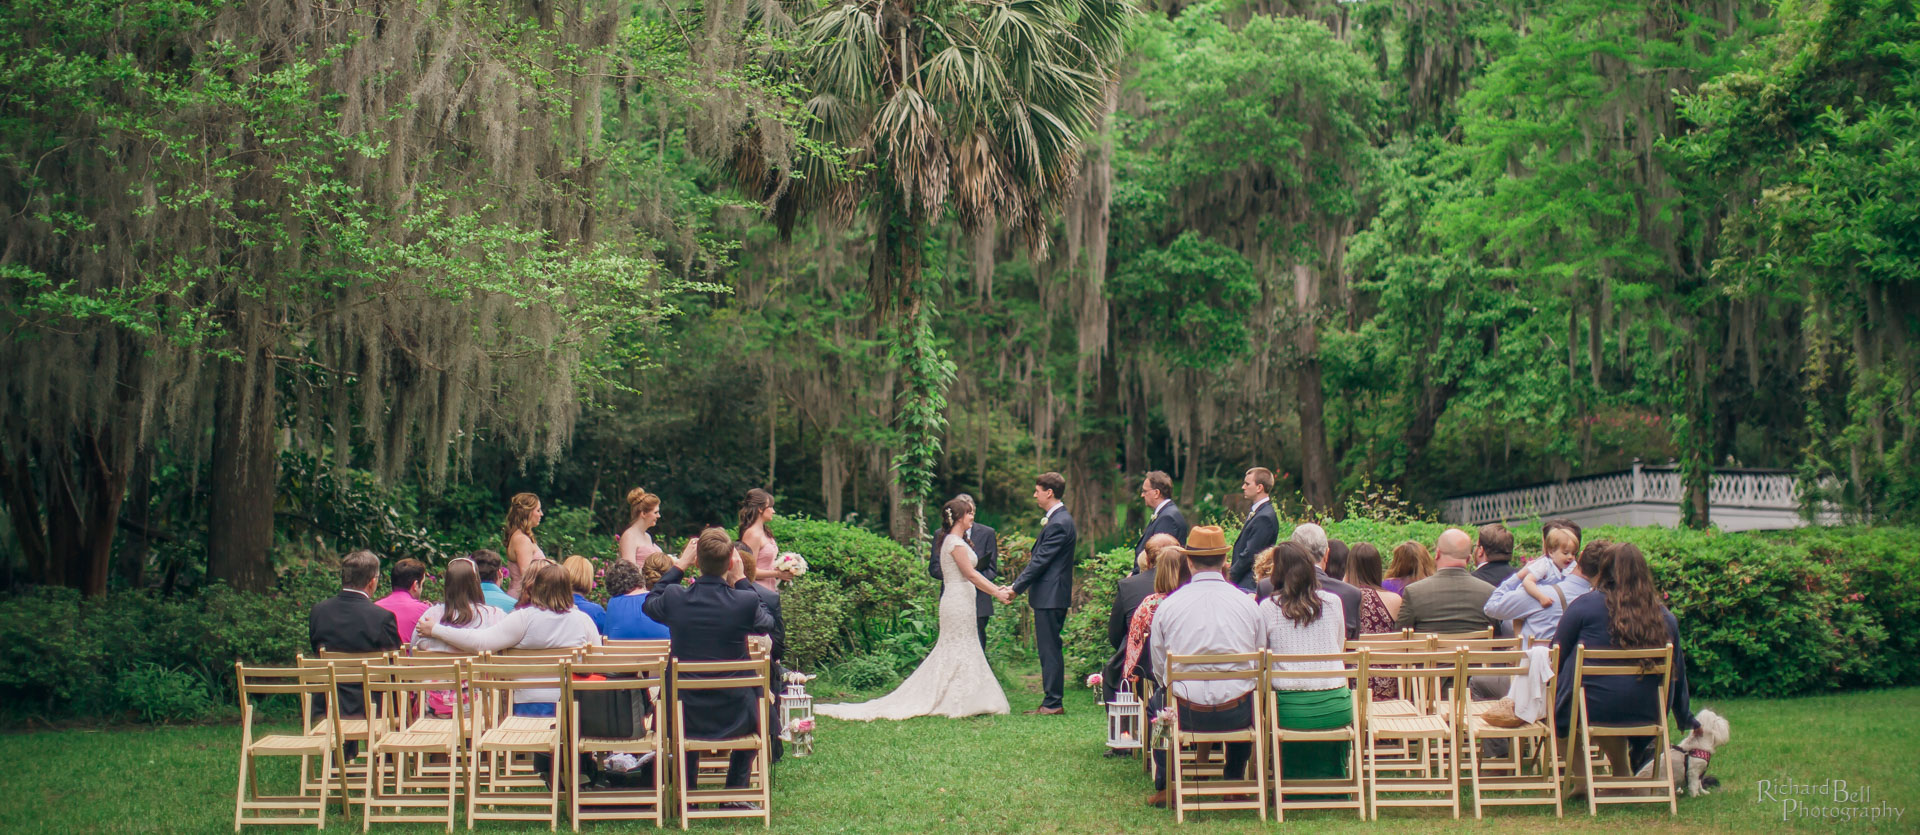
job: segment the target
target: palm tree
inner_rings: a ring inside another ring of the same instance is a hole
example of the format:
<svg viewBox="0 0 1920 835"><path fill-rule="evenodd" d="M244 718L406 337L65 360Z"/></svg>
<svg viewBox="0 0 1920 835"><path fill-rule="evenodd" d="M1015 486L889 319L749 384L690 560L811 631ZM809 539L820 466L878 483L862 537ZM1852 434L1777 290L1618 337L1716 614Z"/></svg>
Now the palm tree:
<svg viewBox="0 0 1920 835"><path fill-rule="evenodd" d="M908 322L917 314L923 233L950 201L960 224L970 233L999 222L1022 231L1030 247L1045 249L1045 219L1078 165L1082 137L1101 119L1131 6L1116 0L851 0L819 10L799 24L796 66L811 93L809 139L851 150L852 177L819 155L802 161L800 178L776 201L776 217L787 225L801 212L816 208L845 221L865 202L882 236L871 274L881 311L894 307Z"/></svg>
<svg viewBox="0 0 1920 835"><path fill-rule="evenodd" d="M899 420L903 441L893 469L924 537L923 510L944 421L944 391L953 368L931 338L930 315L922 309L924 233L949 205L967 233L991 232L998 223L1020 231L1032 252L1045 252L1047 218L1079 167L1082 140L1104 117L1131 7L1123 0L850 0L820 9L797 25L792 68L809 93L807 139L850 152L844 161L821 155L803 156L796 179L785 181L772 203L783 233L803 212L819 211L844 224L863 208L875 223L877 239L868 278L876 318L891 331L891 358L900 371Z"/></svg>

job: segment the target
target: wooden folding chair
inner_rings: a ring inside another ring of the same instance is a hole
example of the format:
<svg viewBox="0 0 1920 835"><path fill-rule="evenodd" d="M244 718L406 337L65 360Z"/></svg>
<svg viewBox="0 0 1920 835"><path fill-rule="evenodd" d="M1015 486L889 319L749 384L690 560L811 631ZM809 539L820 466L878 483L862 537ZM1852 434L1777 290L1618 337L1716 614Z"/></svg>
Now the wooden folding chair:
<svg viewBox="0 0 1920 835"><path fill-rule="evenodd" d="M298 696L303 713L314 696L332 696L335 683L332 668L324 666L292 667L248 667L236 662L235 668L242 720L242 733L234 828L237 833L245 824L281 824L314 823L318 829L325 829L327 796L337 789L342 813L352 820L345 774L334 766L344 757L343 742L338 733L254 736L255 698L287 694ZM264 796L259 793L254 759L269 756L300 756L303 761L296 795ZM306 760L312 757L320 757L319 772L324 778L313 793L306 788ZM338 703L336 698L326 698L326 727L338 728ZM283 811L291 815L257 814Z"/></svg>
<svg viewBox="0 0 1920 835"><path fill-rule="evenodd" d="M398 666L442 666L450 664L465 666L482 660L482 655L474 653L424 650L409 645L391 659L392 664ZM434 755L412 759L412 770L401 773L402 783L417 776L432 783L444 780L450 771L463 779L465 770L456 757L450 761ZM452 714L462 712L468 694L464 678L458 681L449 681L450 689L432 692L414 702L424 708L430 705L435 693L442 694ZM413 726L420 731L437 732L455 728L456 716L439 717L430 713L408 714ZM469 721L460 723L465 728L461 732L470 735L474 724ZM470 745L470 740L463 740L459 750L463 754Z"/></svg>
<svg viewBox="0 0 1920 835"><path fill-rule="evenodd" d="M465 714L456 712L449 720L438 720L426 715L424 705L428 693L466 678L461 663L417 666L383 665L366 667L366 693L371 710L376 704L379 718L370 722L369 757L364 793L365 814L362 819L363 833L374 823L415 823L444 821L447 832L453 829L460 790L459 772L453 768L444 769L444 793L435 793L423 781L410 784L406 779L409 759L439 754L447 763L456 763L467 739ZM408 814L403 810L440 809L438 814ZM390 757L393 773L390 794L386 775Z"/></svg>
<svg viewBox="0 0 1920 835"><path fill-rule="evenodd" d="M1390 640L1406 640L1414 637L1414 630L1410 628L1404 628L1398 631L1381 633L1362 633L1357 637L1359 642L1363 642Z"/></svg>
<svg viewBox="0 0 1920 835"><path fill-rule="evenodd" d="M304 734L323 737L338 736L343 742L352 742L363 747L369 736L369 720L373 715L364 698L365 668L366 664L387 664L393 656L392 651L348 652L330 651L323 647L310 656L303 654L296 655L295 666L316 668L335 667L336 692L325 695L325 701L338 702L338 689L342 686L359 687L363 693L363 713L359 716L335 714L329 719L316 719L311 707L312 698L303 696L301 709ZM350 791L358 791L365 774L365 766L357 754L354 758L335 761L335 767L343 771ZM309 775L306 770L307 762L303 759L301 769L302 791L317 789L333 778L329 775Z"/></svg>
<svg viewBox="0 0 1920 835"><path fill-rule="evenodd" d="M756 694L752 702L755 732L744 736L717 740L687 738L683 696L687 691L771 687L769 667L767 660L691 662L674 659L669 676L669 698L672 703L673 768L680 769L696 755L712 753L730 756L735 751L752 750L757 752L747 788L700 788L698 779L675 778L684 784L678 789L678 811L683 831L693 818L762 817L765 825L770 827L770 787L768 773L770 754L770 735L766 724L765 695ZM758 808L696 808L696 804L716 804L751 803Z"/></svg>
<svg viewBox="0 0 1920 835"><path fill-rule="evenodd" d="M1586 792L1590 815L1597 815L1598 805L1667 802L1671 814L1677 815L1677 803L1670 761L1664 752L1669 736L1667 717L1672 668L1672 644L1659 649L1631 650L1592 650L1582 644L1577 647L1574 678L1573 723L1578 740L1577 749L1586 778ZM1659 719L1658 723L1638 725L1597 725L1591 722L1586 683L1593 678L1608 676L1657 676L1657 703L1652 705ZM1611 741L1626 753L1622 760L1631 759L1631 739L1637 737L1651 737L1656 740L1654 767L1647 778L1639 778L1620 761L1608 776L1596 775L1590 753L1595 739ZM1642 669L1641 661L1652 661L1651 670ZM1610 790L1615 794L1602 798L1602 790ZM1642 793L1651 788L1655 794Z"/></svg>
<svg viewBox="0 0 1920 835"><path fill-rule="evenodd" d="M1423 681L1427 692L1441 693L1450 682L1449 695L1435 700L1432 713L1382 716L1370 712L1365 718L1366 774L1372 819L1377 820L1380 807L1447 807L1459 818L1460 774L1457 738L1466 693L1465 650L1408 653L1370 651L1368 671L1371 677L1393 677L1405 682ZM1414 763L1381 762L1381 743L1400 742L1410 751L1415 743L1431 747L1431 754L1421 754ZM1381 792L1441 794L1440 800L1425 796L1381 799ZM1384 776L1383 772L1397 773L1395 777Z"/></svg>
<svg viewBox="0 0 1920 835"><path fill-rule="evenodd" d="M1270 746L1273 753L1271 778L1276 820L1284 822L1285 810L1354 809L1361 820L1366 818L1366 797L1361 757L1365 711L1368 698L1368 649L1327 654L1268 654L1266 688L1268 726L1271 730ZM1281 727L1279 720L1278 693L1283 683L1303 680L1337 679L1350 688L1353 714L1349 722L1341 727L1318 730L1292 730ZM1284 742L1347 742L1349 746L1347 778L1285 779L1284 774ZM1327 662L1340 665L1339 669L1316 671L1278 670L1277 663ZM1351 795L1351 800L1288 800L1289 794Z"/></svg>
<svg viewBox="0 0 1920 835"><path fill-rule="evenodd" d="M511 715L514 696L521 691L539 689L561 689L570 664L565 658L522 658L510 663L478 662L469 667L469 685L473 701L472 717L476 725L467 758L467 817L470 830L476 820L546 821L555 830L562 803L559 794L570 771L563 756L565 700L558 703L555 717L523 717ZM504 766L515 755L548 754L553 769L543 792L525 791L543 785L539 778L511 774Z"/></svg>
<svg viewBox="0 0 1920 835"><path fill-rule="evenodd" d="M1490 639L1494 637L1493 628L1490 626L1483 629L1457 633L1433 633L1441 648L1450 648L1457 645L1459 641Z"/></svg>
<svg viewBox="0 0 1920 835"><path fill-rule="evenodd" d="M1169 656L1165 706L1173 711L1174 718L1169 736L1168 784L1177 822L1183 823L1187 811L1257 810L1262 821L1266 820L1265 738L1264 700L1260 698L1265 652L1258 651L1249 653ZM1252 707L1252 723L1244 729L1206 732L1184 730L1179 718L1178 682L1243 681L1252 686L1247 698ZM1184 746L1210 743L1218 747L1240 742L1251 743L1252 751L1246 768L1252 773L1236 780L1216 779L1190 783L1192 767L1179 756ZM1229 799L1250 794L1251 799ZM1195 669L1202 664L1215 669ZM1233 669L1218 669L1231 664Z"/></svg>
<svg viewBox="0 0 1920 835"><path fill-rule="evenodd" d="M1482 819L1483 807L1500 805L1553 805L1557 817L1563 817L1563 793L1561 764L1554 710L1557 678L1549 678L1544 686L1546 712L1541 718L1520 728L1506 728L1487 723L1482 712L1468 712L1464 726L1472 781L1475 819ZM1479 675L1518 675L1527 672L1530 654L1517 650L1469 651L1466 660L1468 677ZM1511 747L1513 762L1508 775L1491 775L1479 754L1482 740L1507 739ZM1538 771L1532 775L1525 774L1521 753L1523 742L1534 746ZM1550 668L1557 669L1558 651L1549 650ZM1518 792L1546 791L1546 796L1524 796ZM1503 792L1502 797L1487 796L1487 792Z"/></svg>
<svg viewBox="0 0 1920 835"><path fill-rule="evenodd" d="M652 820L658 828L664 821L663 789L667 763L660 730L667 663L663 656L646 661L588 659L573 666L565 685L564 701L569 705L568 749L577 756L595 753L622 752L636 755L655 754L650 787L571 792L570 812L573 828L577 833L581 820ZM581 727L581 696L600 694L623 695L637 701L644 699L654 706L632 736L584 736ZM595 674L605 679L598 681L582 679Z"/></svg>
<svg viewBox="0 0 1920 835"><path fill-rule="evenodd" d="M663 655L670 652L670 640L666 639L604 639L603 647L610 648L641 650L654 650Z"/></svg>

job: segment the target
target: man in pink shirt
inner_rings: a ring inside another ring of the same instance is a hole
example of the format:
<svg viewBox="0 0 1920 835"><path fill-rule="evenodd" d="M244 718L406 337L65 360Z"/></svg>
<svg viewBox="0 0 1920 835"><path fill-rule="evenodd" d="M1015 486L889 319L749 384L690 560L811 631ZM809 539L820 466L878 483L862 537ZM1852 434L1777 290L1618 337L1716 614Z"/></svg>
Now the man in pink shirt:
<svg viewBox="0 0 1920 835"><path fill-rule="evenodd" d="M426 572L426 565L419 560L408 558L399 560L394 564L390 574L392 589L390 594L375 602L379 606L393 613L396 618L401 641L408 644L412 641L415 625L420 618L432 605L419 599Z"/></svg>

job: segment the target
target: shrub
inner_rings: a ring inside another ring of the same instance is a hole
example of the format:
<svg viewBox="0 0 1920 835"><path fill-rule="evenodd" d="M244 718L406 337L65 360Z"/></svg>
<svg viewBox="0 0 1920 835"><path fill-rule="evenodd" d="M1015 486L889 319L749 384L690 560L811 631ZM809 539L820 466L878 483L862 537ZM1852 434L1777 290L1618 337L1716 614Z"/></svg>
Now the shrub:
<svg viewBox="0 0 1920 835"><path fill-rule="evenodd" d="M782 591L781 602L786 638L784 663L793 668L807 670L839 655L847 646L847 636L852 634L851 596L834 581L821 578L810 572L786 586Z"/></svg>
<svg viewBox="0 0 1920 835"><path fill-rule="evenodd" d="M152 723L197 719L212 712L216 704L199 678L182 670L166 668L151 662L140 662L121 675L115 686L115 694L121 706L138 714L142 720Z"/></svg>
<svg viewBox="0 0 1920 835"><path fill-rule="evenodd" d="M879 535L854 526L812 519L779 517L774 520L770 530L782 550L799 552L809 561L809 572L801 579L811 585L790 587L782 596L783 609L788 612L789 655L794 657L794 609L814 609L804 614L823 627L830 618L835 630L832 634L808 636L822 653L807 659L810 664L849 648L871 653L890 633L900 627L899 619L913 601L936 599L938 587L926 571L926 557ZM810 590L830 586L845 595L829 603L802 599Z"/></svg>
<svg viewBox="0 0 1920 835"><path fill-rule="evenodd" d="M890 686L898 677L891 659L884 656L871 654L851 658L833 667L833 678L844 686L859 690L874 690Z"/></svg>

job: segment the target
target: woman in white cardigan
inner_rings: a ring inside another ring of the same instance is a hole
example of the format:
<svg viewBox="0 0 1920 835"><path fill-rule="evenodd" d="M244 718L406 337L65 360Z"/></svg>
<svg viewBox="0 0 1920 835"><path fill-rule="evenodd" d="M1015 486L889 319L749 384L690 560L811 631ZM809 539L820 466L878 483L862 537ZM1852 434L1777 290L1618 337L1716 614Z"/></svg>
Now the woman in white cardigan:
<svg viewBox="0 0 1920 835"><path fill-rule="evenodd" d="M498 651L512 648L535 649L565 648L601 644L601 637L590 616L574 606L572 581L563 567L550 563L540 567L528 581L520 607L489 626L461 628L439 624L431 611L420 620L415 632L465 651ZM553 716L560 692L557 687L515 691L514 714L520 716Z"/></svg>

